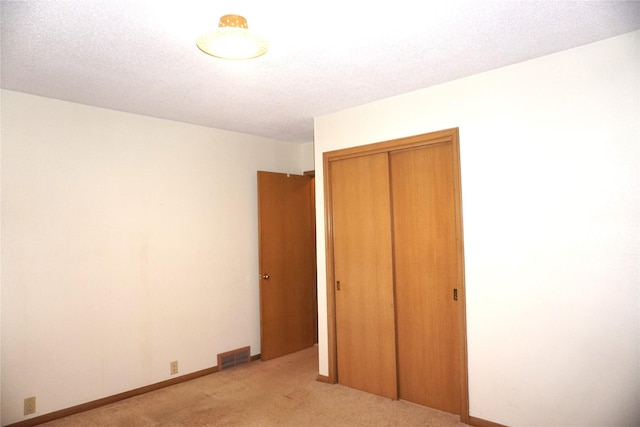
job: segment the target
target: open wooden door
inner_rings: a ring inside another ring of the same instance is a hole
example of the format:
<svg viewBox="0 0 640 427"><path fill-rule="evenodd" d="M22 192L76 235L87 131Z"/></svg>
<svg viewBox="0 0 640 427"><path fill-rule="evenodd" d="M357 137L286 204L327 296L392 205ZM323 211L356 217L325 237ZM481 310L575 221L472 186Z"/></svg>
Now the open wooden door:
<svg viewBox="0 0 640 427"><path fill-rule="evenodd" d="M260 303L261 337L261 359L267 360L310 347L316 342L317 314L315 254L315 221L312 177L259 171L258 178Z"/></svg>

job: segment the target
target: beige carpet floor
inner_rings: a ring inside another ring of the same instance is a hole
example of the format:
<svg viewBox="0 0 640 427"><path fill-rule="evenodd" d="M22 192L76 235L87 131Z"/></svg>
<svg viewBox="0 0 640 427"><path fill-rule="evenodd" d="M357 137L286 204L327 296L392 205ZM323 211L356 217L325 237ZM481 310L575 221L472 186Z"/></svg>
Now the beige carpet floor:
<svg viewBox="0 0 640 427"><path fill-rule="evenodd" d="M326 384L316 381L318 361L316 346L293 354L265 362L257 361L242 365L75 415L44 424L48 427L91 426L297 426L416 426L451 427L467 426L459 421L459 417L401 400L396 401L337 385Z"/></svg>

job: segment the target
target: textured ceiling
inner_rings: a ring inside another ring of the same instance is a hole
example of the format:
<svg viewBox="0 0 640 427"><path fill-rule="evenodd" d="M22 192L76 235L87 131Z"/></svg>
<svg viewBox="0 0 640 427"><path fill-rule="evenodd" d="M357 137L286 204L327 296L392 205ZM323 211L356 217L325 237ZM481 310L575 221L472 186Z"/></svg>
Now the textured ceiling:
<svg viewBox="0 0 640 427"><path fill-rule="evenodd" d="M426 2L400 0L381 2L321 2L246 0L194 1L1 1L1 88L107 108L296 142L313 142L313 118L325 114L556 52L639 29L640 25L640 2L580 1L458 1ZM225 61L205 55L194 45L198 35L215 27L220 16L231 12L247 17L250 29L269 39L270 49L266 55L250 61Z"/></svg>

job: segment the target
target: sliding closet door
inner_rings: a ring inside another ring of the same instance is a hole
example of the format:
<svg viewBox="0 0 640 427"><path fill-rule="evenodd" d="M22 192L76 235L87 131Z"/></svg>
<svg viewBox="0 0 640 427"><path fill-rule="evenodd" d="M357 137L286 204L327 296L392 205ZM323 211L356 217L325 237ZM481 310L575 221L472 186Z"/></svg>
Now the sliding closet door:
<svg viewBox="0 0 640 427"><path fill-rule="evenodd" d="M459 262L456 209L454 150L451 142L390 153L393 216L397 317L397 345L399 398L455 414L461 414L461 353L460 342L463 305L454 299L458 281Z"/></svg>
<svg viewBox="0 0 640 427"><path fill-rule="evenodd" d="M335 290L337 377L340 384L395 399L397 398L397 389L391 231L388 158L387 152L333 161L330 167L331 194L333 210L332 214Z"/></svg>

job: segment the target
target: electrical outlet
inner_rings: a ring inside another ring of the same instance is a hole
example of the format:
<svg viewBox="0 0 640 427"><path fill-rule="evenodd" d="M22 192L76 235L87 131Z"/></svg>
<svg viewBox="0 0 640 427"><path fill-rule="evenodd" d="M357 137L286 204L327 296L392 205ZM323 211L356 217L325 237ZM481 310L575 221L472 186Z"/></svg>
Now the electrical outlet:
<svg viewBox="0 0 640 427"><path fill-rule="evenodd" d="M24 415L28 415L32 414L36 412L36 398L34 395L33 397L25 398L24 401Z"/></svg>
<svg viewBox="0 0 640 427"><path fill-rule="evenodd" d="M170 374L173 375L178 373L178 361L174 361L170 363Z"/></svg>

